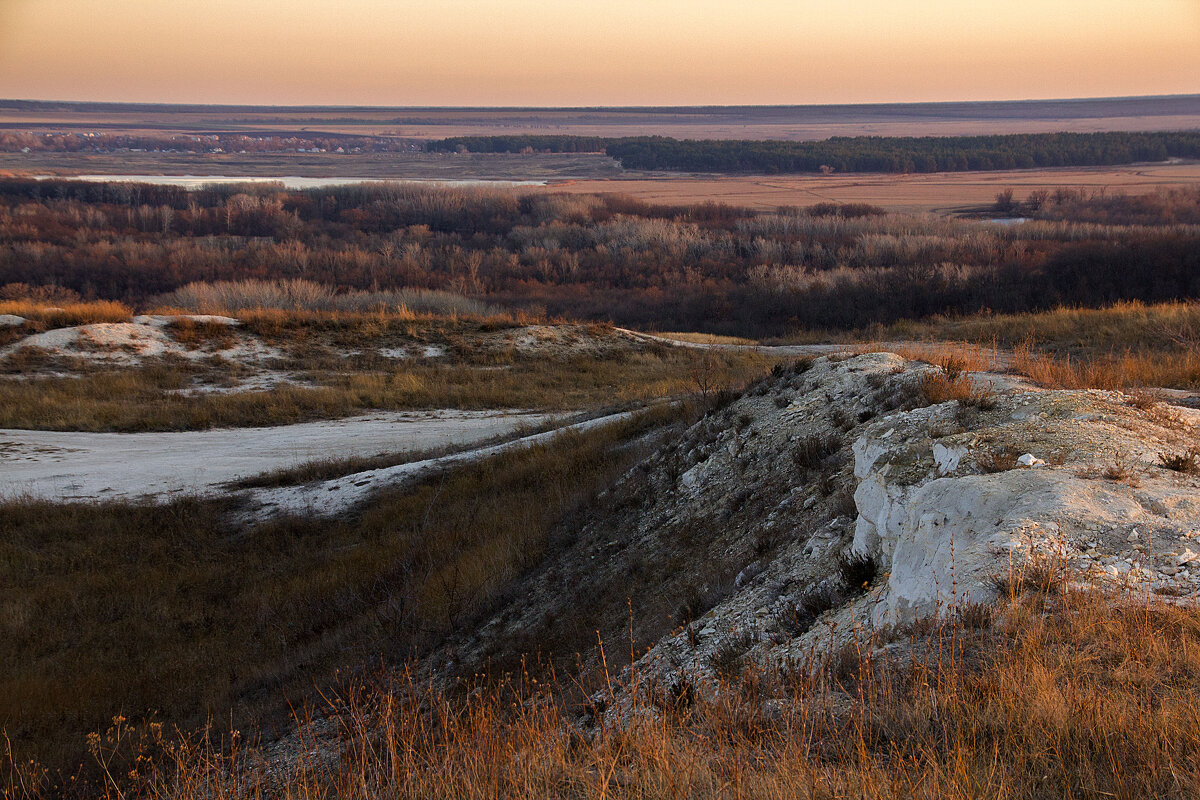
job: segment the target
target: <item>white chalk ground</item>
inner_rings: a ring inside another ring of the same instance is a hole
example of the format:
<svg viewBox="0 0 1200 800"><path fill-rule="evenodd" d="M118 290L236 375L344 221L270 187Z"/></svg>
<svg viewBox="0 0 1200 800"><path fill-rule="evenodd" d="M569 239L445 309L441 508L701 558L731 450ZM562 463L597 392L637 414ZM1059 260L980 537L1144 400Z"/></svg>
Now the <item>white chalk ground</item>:
<svg viewBox="0 0 1200 800"><path fill-rule="evenodd" d="M286 514L294 514L322 517L333 517L350 510L364 502L375 491L397 485L426 473L500 454L504 451L546 442L568 431L582 432L626 419L638 412L627 411L581 421L507 442L452 454L295 486L245 490L240 495L248 501L245 519L250 520Z"/></svg>
<svg viewBox="0 0 1200 800"><path fill-rule="evenodd" d="M382 412L342 419L273 427L176 432L132 433L56 432L0 429L0 497L30 496L56 500L110 499L211 492L230 481L318 459L377 455L446 446L467 445L510 433L523 426L537 426L552 416L514 411L471 411L443 410L422 412Z"/></svg>

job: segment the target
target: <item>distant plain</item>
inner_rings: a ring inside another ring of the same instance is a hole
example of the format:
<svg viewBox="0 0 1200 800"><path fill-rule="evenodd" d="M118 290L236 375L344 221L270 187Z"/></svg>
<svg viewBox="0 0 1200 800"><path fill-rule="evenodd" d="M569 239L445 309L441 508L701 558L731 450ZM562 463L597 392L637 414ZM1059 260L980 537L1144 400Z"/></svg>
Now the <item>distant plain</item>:
<svg viewBox="0 0 1200 800"><path fill-rule="evenodd" d="M1193 185L1200 179L1200 163L1163 163L1127 166L896 175L852 175L724 176L627 170L603 154L443 154L419 152L423 141L451 136L500 134L659 135L681 138L818 139L834 136L906 136L994 134L1063 131L1146 131L1200 128L1200 95L1056 101L822 106L532 109L245 107L43 103L0 100L0 130L179 134L234 133L274 136L381 136L404 143L411 151L387 153L265 153L63 152L0 153L0 176L115 174L142 175L287 176L410 180L543 180L549 183L538 192L623 193L648 202L685 203L712 201L759 209L824 202L865 202L902 212L961 213L990 203L998 192L1011 187L1019 200L1037 189L1084 188L1138 194Z"/></svg>
<svg viewBox="0 0 1200 800"><path fill-rule="evenodd" d="M224 106L178 106L127 104L77 104L0 100L0 128L61 130L72 127L130 131L147 130L203 133L224 132L261 133L320 132L360 136L375 135L420 140L453 136L526 133L618 136L657 135L690 138L775 139L792 140L821 139L833 136L906 136L1004 134L1008 133L1177 130L1200 127L1200 95L1000 102L798 106L742 106L587 108L416 108Z"/></svg>

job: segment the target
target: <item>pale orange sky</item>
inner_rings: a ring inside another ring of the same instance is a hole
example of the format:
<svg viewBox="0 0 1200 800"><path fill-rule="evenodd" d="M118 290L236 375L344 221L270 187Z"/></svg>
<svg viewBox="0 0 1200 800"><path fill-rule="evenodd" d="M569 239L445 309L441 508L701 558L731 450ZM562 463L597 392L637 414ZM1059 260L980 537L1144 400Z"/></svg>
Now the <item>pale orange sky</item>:
<svg viewBox="0 0 1200 800"><path fill-rule="evenodd" d="M1200 0L820 0L401 0L186 0L0 0L0 98L294 104L440 105L636 105L833 103L1081 97L1200 92Z"/></svg>

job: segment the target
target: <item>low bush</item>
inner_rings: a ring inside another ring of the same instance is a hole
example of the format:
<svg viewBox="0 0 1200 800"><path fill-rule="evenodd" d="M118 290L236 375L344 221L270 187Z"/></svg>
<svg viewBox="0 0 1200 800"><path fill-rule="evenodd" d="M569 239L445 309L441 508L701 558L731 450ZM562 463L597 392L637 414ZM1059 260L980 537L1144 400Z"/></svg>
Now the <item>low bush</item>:
<svg viewBox="0 0 1200 800"><path fill-rule="evenodd" d="M827 435L813 434L802 437L792 448L792 457L796 466L803 471L812 471L821 468L825 461L841 449L843 442L842 437L834 432Z"/></svg>
<svg viewBox="0 0 1200 800"><path fill-rule="evenodd" d="M1174 453L1159 453L1160 464L1166 469L1191 475L1200 474L1200 448L1192 448L1182 452Z"/></svg>
<svg viewBox="0 0 1200 800"><path fill-rule="evenodd" d="M996 473L1016 469L1019 465L1018 459L1021 455L1019 451L1009 446L1002 446L981 451L976 456L976 464L985 473Z"/></svg>
<svg viewBox="0 0 1200 800"><path fill-rule="evenodd" d="M842 555L838 558L837 565L838 573L847 592L852 595L860 594L866 591L874 581L878 573L879 567L878 563L873 556L854 551Z"/></svg>

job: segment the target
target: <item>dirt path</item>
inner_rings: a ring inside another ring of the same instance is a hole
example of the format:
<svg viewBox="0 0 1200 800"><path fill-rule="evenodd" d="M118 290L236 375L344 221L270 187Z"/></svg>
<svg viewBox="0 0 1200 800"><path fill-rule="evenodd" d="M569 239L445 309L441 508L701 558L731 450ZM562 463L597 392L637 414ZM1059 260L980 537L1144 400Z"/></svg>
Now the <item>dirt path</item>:
<svg viewBox="0 0 1200 800"><path fill-rule="evenodd" d="M552 415L507 411L471 411L443 410L423 412L384 412L336 420L260 428L154 433L103 433L0 430L0 498L27 496L57 500L97 500L212 491L230 481L322 458L364 456L476 443L548 421Z"/></svg>

